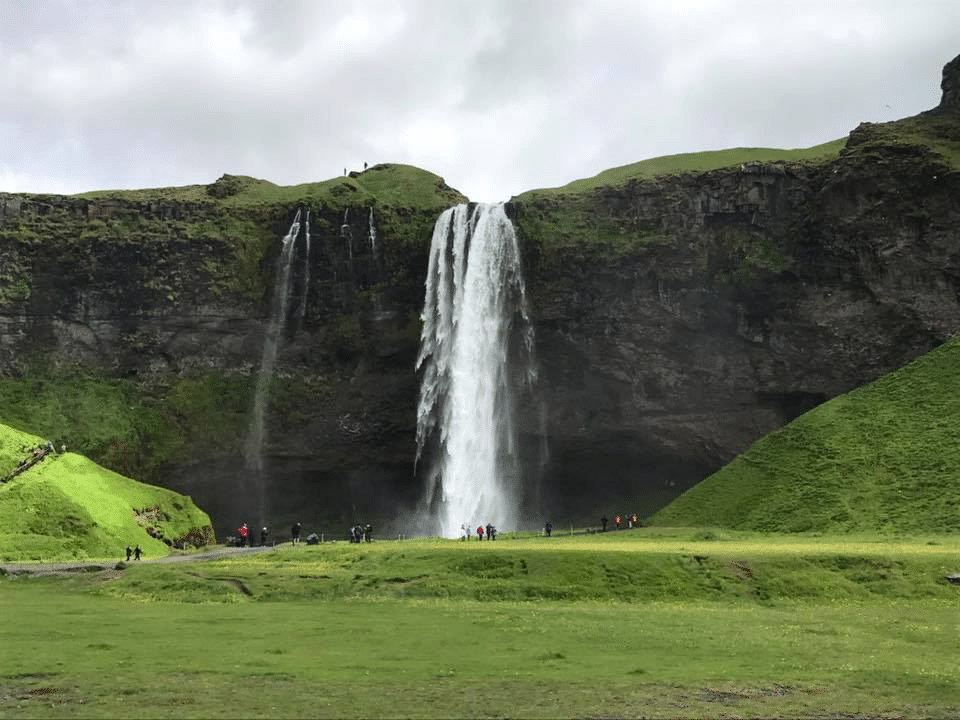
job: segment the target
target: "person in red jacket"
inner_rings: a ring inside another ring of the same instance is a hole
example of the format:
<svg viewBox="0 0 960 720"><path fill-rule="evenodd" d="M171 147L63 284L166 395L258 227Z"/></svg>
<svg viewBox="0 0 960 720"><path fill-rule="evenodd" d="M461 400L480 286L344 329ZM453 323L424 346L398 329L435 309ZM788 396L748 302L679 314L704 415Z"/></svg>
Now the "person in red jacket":
<svg viewBox="0 0 960 720"><path fill-rule="evenodd" d="M483 540L484 530L483 526L481 524L477 529L478 538L479 542Z"/></svg>
<svg viewBox="0 0 960 720"><path fill-rule="evenodd" d="M238 529L238 533L240 537L240 546L245 547L247 542L248 532L248 527L246 523L243 523Z"/></svg>

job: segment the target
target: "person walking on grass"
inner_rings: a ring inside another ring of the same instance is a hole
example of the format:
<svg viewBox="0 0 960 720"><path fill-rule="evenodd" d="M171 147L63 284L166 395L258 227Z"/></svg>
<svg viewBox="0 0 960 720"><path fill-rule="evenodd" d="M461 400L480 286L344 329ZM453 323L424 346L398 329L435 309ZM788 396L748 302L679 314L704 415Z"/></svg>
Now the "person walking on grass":
<svg viewBox="0 0 960 720"><path fill-rule="evenodd" d="M128 563L131 559L132 553L133 552L130 546L128 544L125 549L125 554L126 558L125 558Z"/></svg>
<svg viewBox="0 0 960 720"><path fill-rule="evenodd" d="M293 544L299 544L301 532L301 524L302 523L298 522L291 526L291 535Z"/></svg>
<svg viewBox="0 0 960 720"><path fill-rule="evenodd" d="M142 551L139 545L136 545L135 549L134 550L134 557L136 561L142 560L141 559Z"/></svg>
<svg viewBox="0 0 960 720"><path fill-rule="evenodd" d="M478 541L482 541L483 539L484 531L484 527L481 525L477 527Z"/></svg>

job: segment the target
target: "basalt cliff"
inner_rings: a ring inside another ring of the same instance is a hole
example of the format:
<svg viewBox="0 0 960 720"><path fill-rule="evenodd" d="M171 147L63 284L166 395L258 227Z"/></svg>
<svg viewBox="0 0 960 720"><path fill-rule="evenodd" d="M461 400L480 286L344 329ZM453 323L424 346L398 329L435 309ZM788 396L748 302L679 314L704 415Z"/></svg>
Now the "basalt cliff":
<svg viewBox="0 0 960 720"><path fill-rule="evenodd" d="M702 156L700 170L652 170L641 162L557 189L525 192L506 205L522 247L538 364L536 392L520 411L521 453L531 483L530 523L595 522L601 513L654 511L746 449L753 441L821 402L887 373L937 346L960 329L960 57L944 67L942 103L927 113L892 123L860 125L846 140L807 153L741 150ZM387 527L417 503L422 487L414 461L418 379L415 366L431 229L441 209L466 200L435 175L406 166L384 164L323 183L281 188L263 181L227 175L208 186L61 196L0 193L0 420L60 441L125 474L188 494L211 515L220 536L251 516L243 482L243 450L283 237L297 209L311 210L311 250L298 249L292 264L295 312L286 317L267 409L265 450L271 523L281 527L293 521L337 533L356 520Z"/></svg>

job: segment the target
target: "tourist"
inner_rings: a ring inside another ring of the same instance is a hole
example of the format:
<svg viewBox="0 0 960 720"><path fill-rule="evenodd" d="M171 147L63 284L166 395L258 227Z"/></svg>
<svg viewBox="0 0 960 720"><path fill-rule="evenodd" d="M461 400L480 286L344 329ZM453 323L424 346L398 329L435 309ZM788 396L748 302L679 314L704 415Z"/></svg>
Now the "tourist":
<svg viewBox="0 0 960 720"><path fill-rule="evenodd" d="M481 541L483 540L484 531L484 527L481 525L477 527L478 540Z"/></svg>
<svg viewBox="0 0 960 720"><path fill-rule="evenodd" d="M248 534L248 527L246 523L242 523L238 529L238 532L240 540L240 547L246 547L247 540Z"/></svg>
<svg viewBox="0 0 960 720"><path fill-rule="evenodd" d="M470 532L466 524L461 524L461 529L463 532L463 536L461 539L464 541L468 541L470 536Z"/></svg>
<svg viewBox="0 0 960 720"><path fill-rule="evenodd" d="M494 528L491 522L486 525L486 534L488 541L493 540L494 536Z"/></svg>
<svg viewBox="0 0 960 720"><path fill-rule="evenodd" d="M301 524L302 523L298 522L291 526L291 535L293 544L298 544L300 540L301 530Z"/></svg>
<svg viewBox="0 0 960 720"><path fill-rule="evenodd" d="M622 523L621 516L617 514L614 519L615 525L617 530L621 530L621 521Z"/></svg>
<svg viewBox="0 0 960 720"><path fill-rule="evenodd" d="M139 561L141 559L142 551L139 545L136 545L135 549L134 550L134 556L135 560Z"/></svg>
<svg viewBox="0 0 960 720"><path fill-rule="evenodd" d="M131 560L131 556L133 551L129 545L127 545L125 549L126 561L130 561Z"/></svg>
<svg viewBox="0 0 960 720"><path fill-rule="evenodd" d="M602 525L602 532L606 532L607 530L608 519L606 515L604 514L601 518L600 520Z"/></svg>
<svg viewBox="0 0 960 720"><path fill-rule="evenodd" d="M268 528L265 526L261 528L260 535L260 542L261 546L265 546L266 544L268 533Z"/></svg>
<svg viewBox="0 0 960 720"><path fill-rule="evenodd" d="M547 521L545 525L545 533L547 537L551 537L552 533L552 530L553 526L551 521Z"/></svg>

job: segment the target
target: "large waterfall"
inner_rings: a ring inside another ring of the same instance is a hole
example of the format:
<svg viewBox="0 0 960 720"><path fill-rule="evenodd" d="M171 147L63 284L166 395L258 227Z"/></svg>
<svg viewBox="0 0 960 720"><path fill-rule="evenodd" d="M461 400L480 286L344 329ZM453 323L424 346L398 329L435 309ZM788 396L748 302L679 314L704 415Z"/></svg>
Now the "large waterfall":
<svg viewBox="0 0 960 720"><path fill-rule="evenodd" d="M298 209L287 233L283 238L281 252L277 262L277 276L266 326L250 424L244 448L244 459L251 490L256 495L258 515L257 523L261 526L266 524L267 516L263 453L265 437L265 418L273 372L289 309L292 287L291 279L295 245L300 234L302 210ZM309 251L310 247L309 210L306 210L305 230L306 255L303 294L300 311L300 321L305 310L309 278Z"/></svg>
<svg viewBox="0 0 960 720"><path fill-rule="evenodd" d="M436 222L432 239L423 314L423 329L417 367L422 373L417 426L418 461L428 457L426 500L433 529L448 538L461 534L461 527L491 523L503 530L516 529L520 523L521 482L514 412L517 393L534 382L533 338L515 232L502 204L490 205L459 205L444 212Z"/></svg>

